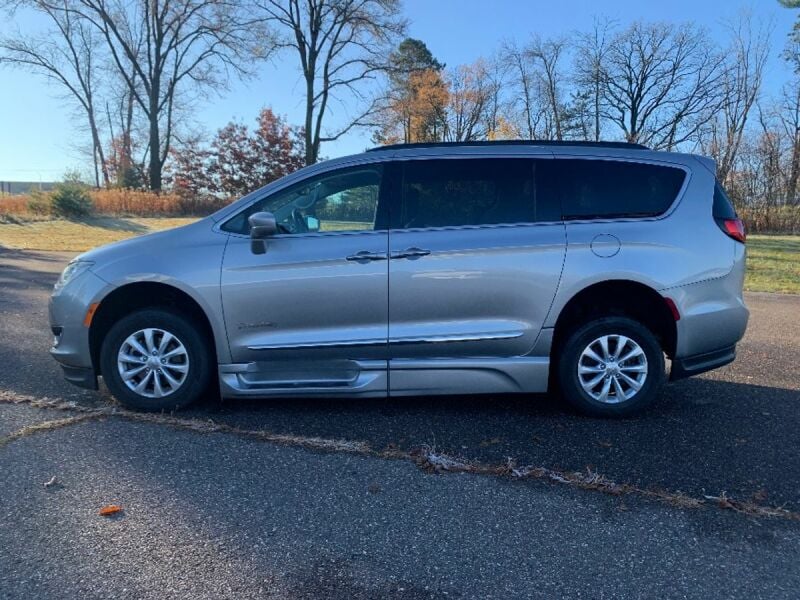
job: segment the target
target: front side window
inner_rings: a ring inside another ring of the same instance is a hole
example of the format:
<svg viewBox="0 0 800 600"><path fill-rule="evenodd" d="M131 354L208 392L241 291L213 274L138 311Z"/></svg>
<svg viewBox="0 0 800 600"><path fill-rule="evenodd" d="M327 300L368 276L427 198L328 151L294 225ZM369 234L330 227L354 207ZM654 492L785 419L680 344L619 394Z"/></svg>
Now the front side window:
<svg viewBox="0 0 800 600"><path fill-rule="evenodd" d="M281 234L299 234L313 232L338 232L372 230L376 228L376 223L381 180L381 166L368 166L328 173L309 179L257 201L226 222L221 229L227 232L245 234L249 232L248 217L256 212L272 212L275 216Z"/></svg>
<svg viewBox="0 0 800 600"><path fill-rule="evenodd" d="M426 228L524 223L537 221L536 193L533 183L534 161L526 159L478 159L466 158L407 161L404 166L402 191L403 205L399 221L399 228Z"/></svg>
<svg viewBox="0 0 800 600"><path fill-rule="evenodd" d="M682 187L686 175L682 169L651 164L597 159L554 159L552 163L551 179L560 191L564 219L622 218L631 217L649 217L663 214L673 203Z"/></svg>

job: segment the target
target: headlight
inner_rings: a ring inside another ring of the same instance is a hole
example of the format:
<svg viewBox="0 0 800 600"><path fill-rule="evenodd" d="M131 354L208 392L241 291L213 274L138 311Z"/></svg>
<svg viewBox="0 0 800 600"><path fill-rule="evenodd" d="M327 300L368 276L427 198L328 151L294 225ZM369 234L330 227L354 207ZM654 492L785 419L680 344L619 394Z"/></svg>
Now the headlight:
<svg viewBox="0 0 800 600"><path fill-rule="evenodd" d="M69 263L60 276L54 287L54 291L59 291L67 284L76 277L94 264L92 261L76 260Z"/></svg>

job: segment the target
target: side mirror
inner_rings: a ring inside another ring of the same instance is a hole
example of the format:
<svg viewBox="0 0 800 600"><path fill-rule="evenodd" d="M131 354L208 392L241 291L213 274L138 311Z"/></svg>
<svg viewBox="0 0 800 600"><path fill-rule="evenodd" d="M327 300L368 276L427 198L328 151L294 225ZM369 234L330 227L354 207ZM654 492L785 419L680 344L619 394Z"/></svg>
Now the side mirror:
<svg viewBox="0 0 800 600"><path fill-rule="evenodd" d="M278 232L278 229L275 217L271 212L258 212L253 214L247 219L250 226L250 237L254 240L262 240L267 237L274 235Z"/></svg>

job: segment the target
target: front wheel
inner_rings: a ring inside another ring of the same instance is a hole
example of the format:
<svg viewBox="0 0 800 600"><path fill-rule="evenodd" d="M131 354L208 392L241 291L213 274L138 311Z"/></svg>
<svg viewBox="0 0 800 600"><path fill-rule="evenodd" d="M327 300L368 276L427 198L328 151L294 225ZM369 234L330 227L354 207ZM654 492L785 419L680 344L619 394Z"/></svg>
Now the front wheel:
<svg viewBox="0 0 800 600"><path fill-rule="evenodd" d="M193 323L177 312L154 308L141 310L125 316L112 326L103 342L101 350L101 371L106 384L114 396L125 406L139 410L156 411L180 409L194 402L207 390L211 377L211 363L208 342Z"/></svg>
<svg viewBox="0 0 800 600"><path fill-rule="evenodd" d="M594 416L606 417L630 415L643 409L657 397L665 381L665 367L663 351L657 339L650 330L635 320L621 317L607 317L590 321L572 332L567 339L558 358L558 377L561 390L566 400L581 412Z"/></svg>

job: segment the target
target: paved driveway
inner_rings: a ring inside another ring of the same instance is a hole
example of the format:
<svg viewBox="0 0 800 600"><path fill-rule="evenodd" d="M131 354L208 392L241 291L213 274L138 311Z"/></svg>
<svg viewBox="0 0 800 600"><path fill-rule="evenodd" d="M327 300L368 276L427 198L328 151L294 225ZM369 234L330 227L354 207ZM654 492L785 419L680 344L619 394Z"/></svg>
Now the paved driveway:
<svg viewBox="0 0 800 600"><path fill-rule="evenodd" d="M670 385L662 402L644 416L620 422L575 417L549 397L465 397L388 400L305 400L220 403L213 399L180 416L182 423L146 422L86 410L108 409L106 398L68 386L46 353L50 338L46 321L46 295L67 257L40 253L0 253L0 455L0 597L126 596L137 597L532 597L707 596L796 597L800 584L800 525L791 519L755 517L722 508L704 496L723 496L800 513L800 297L749 294L752 322L735 364L714 373ZM597 473L614 482L672 497L706 500L700 508L679 508L635 493L616 495L506 475L430 474L406 458L423 447L485 466L529 465L549 474ZM361 441L364 452L320 452L303 447L316 438ZM107 502L119 502L126 509L119 518L103 519L95 511ZM43 409L41 399L75 403L75 410ZM273 443L290 433L290 445ZM43 487L55 474L57 485Z"/></svg>

